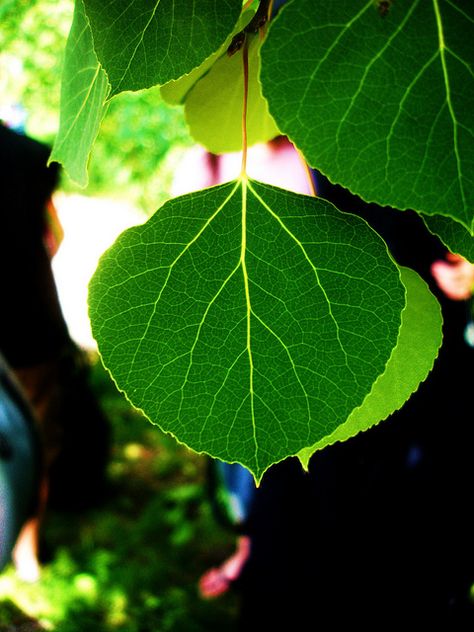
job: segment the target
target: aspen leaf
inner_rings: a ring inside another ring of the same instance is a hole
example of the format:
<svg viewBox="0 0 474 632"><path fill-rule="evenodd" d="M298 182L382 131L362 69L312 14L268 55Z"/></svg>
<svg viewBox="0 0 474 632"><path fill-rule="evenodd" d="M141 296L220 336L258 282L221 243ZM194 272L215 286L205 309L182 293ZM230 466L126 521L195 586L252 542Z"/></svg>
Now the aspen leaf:
<svg viewBox="0 0 474 632"><path fill-rule="evenodd" d="M126 230L103 256L90 284L89 303L93 331L104 363L127 398L153 422L196 451L248 467L258 481L269 466L332 433L366 397L378 376L382 374L398 337L405 294L398 270L380 237L361 218L341 212L324 200L296 194L245 178L168 201L145 224Z"/></svg>
<svg viewBox="0 0 474 632"><path fill-rule="evenodd" d="M444 215L462 223L472 235L474 227L474 46L474 4L457 0L394 0L382 14L373 0L297 0L285 6L271 25L262 50L261 78L264 95L280 130L291 138L313 167L367 201L402 209L411 209L429 215Z"/></svg>
<svg viewBox="0 0 474 632"><path fill-rule="evenodd" d="M108 75L112 87L111 96L127 90L134 91L162 84L188 73L218 49L236 24L242 8L240 0L158 0L151 2L147 0L84 0L87 14L90 19L97 55Z"/></svg>

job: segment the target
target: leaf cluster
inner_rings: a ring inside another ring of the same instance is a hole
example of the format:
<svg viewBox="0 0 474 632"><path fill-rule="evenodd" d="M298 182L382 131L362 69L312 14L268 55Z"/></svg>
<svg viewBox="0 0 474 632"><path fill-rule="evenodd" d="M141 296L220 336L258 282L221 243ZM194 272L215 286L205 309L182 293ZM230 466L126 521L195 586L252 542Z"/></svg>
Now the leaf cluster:
<svg viewBox="0 0 474 632"><path fill-rule="evenodd" d="M249 467L258 481L272 463L297 454L305 465L314 450L362 431L398 409L429 373L442 340L439 308L421 279L395 265L382 239L361 220L340 212L322 199L298 195L251 181L244 170L236 181L169 201L144 225L126 231L104 256L90 285L90 315L103 360L125 395L155 423L197 451ZM106 110L121 93L160 87L161 99L183 107L192 137L214 154L232 151L282 135L291 139L309 165L365 200L401 210L414 209L451 250L473 260L473 210L474 52L469 43L474 33L474 10L460 0L403 0L382 4L372 0L292 0L254 27L256 14L272 4L229 0L164 0L153 5L143 0L77 0L66 52L61 101L61 122L52 155L78 183L87 183L87 161ZM427 327L420 338L420 317Z"/></svg>

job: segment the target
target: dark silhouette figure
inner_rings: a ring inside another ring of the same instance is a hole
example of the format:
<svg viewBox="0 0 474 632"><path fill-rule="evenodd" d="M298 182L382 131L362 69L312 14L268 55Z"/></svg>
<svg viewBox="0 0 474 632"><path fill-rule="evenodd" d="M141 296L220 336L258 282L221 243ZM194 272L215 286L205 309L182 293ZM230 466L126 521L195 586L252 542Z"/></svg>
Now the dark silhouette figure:
<svg viewBox="0 0 474 632"><path fill-rule="evenodd" d="M55 245L55 219L52 195L58 184L60 172L57 164L47 166L50 150L46 145L15 132L0 124L1 237L0 260L2 307L0 311L0 352L21 386L35 417L41 444L43 474L38 484L41 501L37 523L46 505L64 509L82 509L99 500L104 492L105 474L110 436L108 423L90 386L88 358L70 337L61 309L51 266L51 255ZM17 565L25 567L22 574L33 580L38 571L30 554L36 555L38 523L28 527L32 533L23 540L31 543L21 547L19 542L15 553ZM23 563L25 556L30 561Z"/></svg>

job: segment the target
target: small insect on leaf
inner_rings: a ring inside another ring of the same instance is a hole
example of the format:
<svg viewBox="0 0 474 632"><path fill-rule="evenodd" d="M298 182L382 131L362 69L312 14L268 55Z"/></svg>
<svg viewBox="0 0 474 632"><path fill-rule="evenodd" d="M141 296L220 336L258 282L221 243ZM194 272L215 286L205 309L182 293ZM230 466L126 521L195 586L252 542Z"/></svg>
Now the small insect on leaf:
<svg viewBox="0 0 474 632"><path fill-rule="evenodd" d="M267 24L269 15L269 0L262 0L257 11L252 19L243 30L234 36L227 50L228 56L232 56L241 49L245 41L246 35L255 35Z"/></svg>
<svg viewBox="0 0 474 632"><path fill-rule="evenodd" d="M244 43L246 35L244 31L241 31L234 36L230 44L227 49L227 54L229 57L232 56L239 51L242 47Z"/></svg>
<svg viewBox="0 0 474 632"><path fill-rule="evenodd" d="M377 4L377 9L379 13L379 15L383 18L387 16L391 8L392 4L392 0L380 0Z"/></svg>

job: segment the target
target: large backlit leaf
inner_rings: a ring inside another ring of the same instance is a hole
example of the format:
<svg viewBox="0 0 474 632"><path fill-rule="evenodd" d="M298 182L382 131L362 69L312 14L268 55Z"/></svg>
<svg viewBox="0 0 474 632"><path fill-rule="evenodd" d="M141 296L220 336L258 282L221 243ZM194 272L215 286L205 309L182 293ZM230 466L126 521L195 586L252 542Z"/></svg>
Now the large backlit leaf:
<svg viewBox="0 0 474 632"><path fill-rule="evenodd" d="M452 216L472 231L474 221L474 3L457 0L395 0L383 3L371 0L297 0L285 6L270 28L262 53L262 85L272 114L281 130L293 140L311 165L366 200L403 209L411 208L425 213Z"/></svg>
<svg viewBox="0 0 474 632"><path fill-rule="evenodd" d="M60 124L50 159L62 164L70 177L81 186L86 186L88 181L87 165L90 152L98 133L105 109L105 102L110 88L106 74L100 65L95 54L88 20L84 12L83 0L76 0L74 16L66 48L61 90L61 103Z"/></svg>
<svg viewBox="0 0 474 632"><path fill-rule="evenodd" d="M218 60L207 74L197 82L187 96L185 104L185 113L190 132L195 140L214 153L218 153L239 151L242 147L242 108L244 93L244 79L242 55L242 50L230 57L225 55ZM260 64L260 50L263 40L258 36L254 36L250 43L248 57L249 74L248 85L247 130L247 141L249 145L270 140L279 134L278 128L268 111L268 105L262 94L258 76Z"/></svg>
<svg viewBox="0 0 474 632"><path fill-rule="evenodd" d="M361 218L340 212L327 202L244 179L167 201L145 224L126 230L101 260L90 286L89 303L93 330L103 361L129 400L155 423L198 452L246 465L258 480L269 466L330 434L369 393L374 381L383 371L397 340L406 293L383 241Z"/></svg>
<svg viewBox="0 0 474 632"><path fill-rule="evenodd" d="M237 22L242 8L241 0L84 0L87 14L90 19L97 55L108 75L112 88L112 95L128 90L134 91L165 83L189 72L220 47Z"/></svg>
<svg viewBox="0 0 474 632"><path fill-rule="evenodd" d="M474 263L474 238L464 226L450 218L442 216L422 216L427 227L433 234L437 235L448 249L453 253L461 255L469 261Z"/></svg>
<svg viewBox="0 0 474 632"><path fill-rule="evenodd" d="M298 455L304 467L307 468L309 460L314 452L338 441L344 441L369 428L399 409L418 387L421 382L425 380L432 368L442 342L442 318L439 304L429 290L426 284L414 271L407 268L401 268L401 279L407 290L407 303L402 315L402 322L399 339L384 372L374 384L372 390L361 406L352 412L346 422L340 425L334 432L311 447L303 449Z"/></svg>

